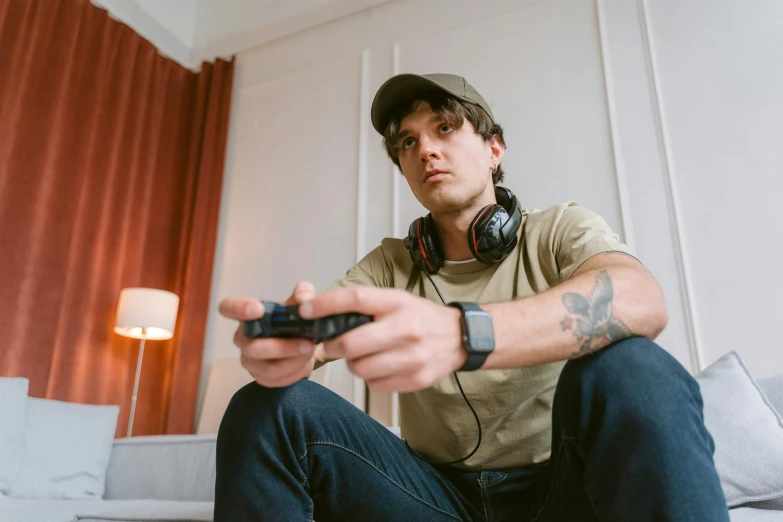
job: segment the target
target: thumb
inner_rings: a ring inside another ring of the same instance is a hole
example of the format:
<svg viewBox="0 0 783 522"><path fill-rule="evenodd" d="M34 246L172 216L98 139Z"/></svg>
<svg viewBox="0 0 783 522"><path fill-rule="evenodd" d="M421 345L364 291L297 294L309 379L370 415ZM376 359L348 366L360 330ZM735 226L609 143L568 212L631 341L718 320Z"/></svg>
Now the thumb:
<svg viewBox="0 0 783 522"><path fill-rule="evenodd" d="M311 299L316 296L316 292L313 284L307 281L300 281L296 286L293 292L288 304L299 304L303 302Z"/></svg>

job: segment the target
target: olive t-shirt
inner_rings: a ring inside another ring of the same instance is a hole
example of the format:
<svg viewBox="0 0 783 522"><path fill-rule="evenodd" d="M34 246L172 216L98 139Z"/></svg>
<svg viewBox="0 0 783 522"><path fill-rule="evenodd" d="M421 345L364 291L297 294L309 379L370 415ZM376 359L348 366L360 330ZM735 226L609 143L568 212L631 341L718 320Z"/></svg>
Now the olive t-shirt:
<svg viewBox="0 0 783 522"><path fill-rule="evenodd" d="M610 251L630 252L600 216L571 201L543 210L523 210L517 246L500 264L488 265L475 260L446 263L433 278L446 302L469 301L478 303L505 302L525 298L546 290L568 279L582 263L595 254ZM481 445L475 455L456 467L468 470L508 470L548 460L551 448L551 417L554 392L564 361L523 368L459 372L459 378L465 393L480 418L483 433ZM478 436L476 421L460 393L452 374L425 390L399 395L401 433L411 446L430 460L445 462L461 458L474 449ZM387 238L346 273L345 277L334 282L330 289L358 285L404 289L441 304L441 301L429 280L415 268L401 239Z"/></svg>

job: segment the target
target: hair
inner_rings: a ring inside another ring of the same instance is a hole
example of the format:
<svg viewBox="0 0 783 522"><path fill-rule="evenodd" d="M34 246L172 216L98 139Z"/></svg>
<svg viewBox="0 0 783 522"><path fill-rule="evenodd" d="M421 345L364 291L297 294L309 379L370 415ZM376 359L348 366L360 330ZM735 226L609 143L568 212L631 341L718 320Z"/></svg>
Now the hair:
<svg viewBox="0 0 783 522"><path fill-rule="evenodd" d="M418 95L400 104L394 109L383 134L383 144L388 156L397 167L401 169L399 161L400 148L397 144L402 120L413 112L420 102L427 102L435 113L439 115L448 125L455 129L461 128L466 118L471 123L476 133L488 143L496 135L505 148L502 127L493 121L491 117L480 107L471 103L464 102L442 91L429 91ZM492 175L493 184L497 185L504 181L504 171L499 163Z"/></svg>

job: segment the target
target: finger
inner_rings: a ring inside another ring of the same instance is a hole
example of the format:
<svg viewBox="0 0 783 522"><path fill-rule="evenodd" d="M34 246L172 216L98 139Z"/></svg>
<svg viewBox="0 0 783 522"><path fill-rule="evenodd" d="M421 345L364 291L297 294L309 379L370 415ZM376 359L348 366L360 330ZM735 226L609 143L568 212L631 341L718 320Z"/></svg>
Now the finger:
<svg viewBox="0 0 783 522"><path fill-rule="evenodd" d="M347 288L339 288L322 294L300 305L299 313L305 319L325 317L329 315L354 312L370 315L383 315L395 309L403 304L405 300L411 298L410 294L402 290L364 286L356 286Z"/></svg>
<svg viewBox="0 0 783 522"><path fill-rule="evenodd" d="M242 354L251 359L268 361L270 360L294 358L312 355L315 346L313 342L305 339L292 339L269 338L249 340L241 348Z"/></svg>
<svg viewBox="0 0 783 522"><path fill-rule="evenodd" d="M294 358L266 361L250 359L242 355L241 360L242 366L246 368L260 384L268 385L271 383L280 384L288 381L291 376L297 375L305 368L310 368L310 362L312 357L305 356Z"/></svg>
<svg viewBox="0 0 783 522"><path fill-rule="evenodd" d="M262 317L264 313L264 306L258 299L248 298L239 298L234 297L222 299L219 304L219 313L227 318L243 321L256 319Z"/></svg>
<svg viewBox="0 0 783 522"><path fill-rule="evenodd" d="M344 358L344 348L339 337L337 338L323 341L322 345L325 356L330 360L336 360Z"/></svg>
<svg viewBox="0 0 783 522"><path fill-rule="evenodd" d="M400 325L390 317L383 320L376 321L362 325L334 339L342 356L349 360L360 358L417 342L419 340L417 336L413 335L409 325Z"/></svg>
<svg viewBox="0 0 783 522"><path fill-rule="evenodd" d="M296 286L292 294L288 299L285 304L289 305L298 304L316 297L316 293L314 285L307 281L300 281Z"/></svg>
<svg viewBox="0 0 783 522"><path fill-rule="evenodd" d="M290 338L249 338L244 335L244 328L241 323L235 331L233 339L234 344L244 353L250 357L262 360L295 357L309 353L313 353L315 344L311 341L306 339Z"/></svg>
<svg viewBox="0 0 783 522"><path fill-rule="evenodd" d="M311 375L313 366L313 361L311 360L301 368L282 378L275 380L269 380L267 386L269 387L276 388L289 386L303 379L307 379Z"/></svg>
<svg viewBox="0 0 783 522"><path fill-rule="evenodd" d="M391 350L374 354L365 357L346 361L348 369L355 375L368 381L374 381L387 378L396 375L411 375L416 369L421 367L425 361L420 357L406 350Z"/></svg>
<svg viewBox="0 0 783 522"><path fill-rule="evenodd" d="M234 334L233 339L234 344L242 350L245 346L245 345L251 341L244 335L244 331L242 323L240 323L236 330Z"/></svg>

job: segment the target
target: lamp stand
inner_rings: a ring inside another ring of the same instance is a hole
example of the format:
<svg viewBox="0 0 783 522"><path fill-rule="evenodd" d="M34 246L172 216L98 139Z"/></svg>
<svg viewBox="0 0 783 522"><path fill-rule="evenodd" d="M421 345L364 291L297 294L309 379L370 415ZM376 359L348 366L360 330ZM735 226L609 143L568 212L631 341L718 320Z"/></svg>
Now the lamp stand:
<svg viewBox="0 0 783 522"><path fill-rule="evenodd" d="M127 433L127 437L131 437L137 399L139 380L141 371L145 342L146 338L142 337L140 343L140 347L138 356L137 365L132 396L131 403L131 407L129 417ZM146 327L142 331L142 335L146 337Z"/></svg>

